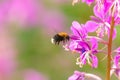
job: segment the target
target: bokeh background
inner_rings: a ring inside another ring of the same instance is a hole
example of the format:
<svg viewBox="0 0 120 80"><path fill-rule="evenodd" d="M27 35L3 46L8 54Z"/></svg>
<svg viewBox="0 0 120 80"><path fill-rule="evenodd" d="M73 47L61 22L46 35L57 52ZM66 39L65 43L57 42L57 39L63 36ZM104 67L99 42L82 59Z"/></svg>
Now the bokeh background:
<svg viewBox="0 0 120 80"><path fill-rule="evenodd" d="M75 70L77 70L95 74L103 78L104 79L106 72L106 58L103 62L102 60L105 55L101 53L97 55L99 59L99 65L97 69L94 69L87 65L82 68L83 69L79 68L80 67L75 64L76 60L76 59L79 55L66 51L62 48L62 45L55 45L51 43L51 39L55 34L59 32L64 31L70 34L71 33L70 28L72 21L76 20L77 21L84 24L86 21L90 19L88 16L93 15L92 6L88 6L84 3L79 3L74 6L72 6L72 0L0 0L0 80L67 80L70 75L72 75ZM115 39L113 49L119 46L120 44L120 39L119 37L120 33L120 29L118 26L117 29L117 38ZM116 80L115 76L112 76L112 80Z"/></svg>

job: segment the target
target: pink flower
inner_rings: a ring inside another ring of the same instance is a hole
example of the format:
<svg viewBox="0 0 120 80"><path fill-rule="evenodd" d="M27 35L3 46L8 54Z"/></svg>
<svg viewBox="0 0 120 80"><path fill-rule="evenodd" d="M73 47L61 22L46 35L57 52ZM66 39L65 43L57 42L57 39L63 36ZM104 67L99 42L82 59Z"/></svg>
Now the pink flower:
<svg viewBox="0 0 120 80"><path fill-rule="evenodd" d="M71 38L70 45L69 43L68 48L72 51L74 51L80 54L80 57L77 58L77 60L76 64L80 66L81 67L86 64L87 61L88 63L88 64L94 68L97 68L98 64L98 60L96 56L94 55L99 52L97 50L98 46L98 42L97 39L96 39L93 37L92 36L89 40L88 38L87 40L88 32L92 32L96 29L95 28L91 28L90 30L89 26L90 26L94 27L96 24L94 22L90 21L85 24L86 25L81 24L81 25L76 21L75 20L72 24L72 25L71 29L73 33L71 37L69 38Z"/></svg>
<svg viewBox="0 0 120 80"><path fill-rule="evenodd" d="M37 15L39 8L38 10L38 5L36 1L34 0L11 0L11 5L9 6L8 15L8 20L11 22L16 22L16 21L22 25L27 24L25 23L30 24L31 24L31 25L36 23L38 20L38 13Z"/></svg>
<svg viewBox="0 0 120 80"><path fill-rule="evenodd" d="M106 10L106 6L104 5L100 7L101 6L95 5L94 8L94 12L95 16L91 16L91 19L96 22L97 25L93 27L96 27L96 30L97 36L101 37L101 38L105 36L106 35L108 35L109 38L110 34L110 22L111 24L110 19L111 17L112 16L108 15L108 11ZM115 39L116 35L116 29L114 29L113 34L113 39ZM92 28L91 25L90 27Z"/></svg>
<svg viewBox="0 0 120 80"><path fill-rule="evenodd" d="M76 64L80 66L80 67L84 67L82 66L86 64L86 62L91 66L94 68L97 68L98 64L98 60L96 56L95 55L97 52L97 46L98 48L97 41L95 39L91 39L91 42L88 43L91 43L92 46L89 46L91 45L85 42L78 42L78 46L82 46L80 47L82 48L78 47L75 49L81 52L80 55L79 59L78 57L77 60Z"/></svg>
<svg viewBox="0 0 120 80"><path fill-rule="evenodd" d="M6 54L2 54L1 56L0 54L0 74L4 75L4 76L8 77L13 74L10 73L14 73L13 72L15 69L15 63L14 59L12 59L10 55Z"/></svg>
<svg viewBox="0 0 120 80"><path fill-rule="evenodd" d="M89 73L82 72L76 71L74 71L74 74L67 79L70 80L103 80L101 78L93 74Z"/></svg>
<svg viewBox="0 0 120 80"><path fill-rule="evenodd" d="M1 80L3 80L10 77L14 72L16 68L16 60L15 62L16 52L14 47L14 43L13 38L12 40L9 34L6 29L0 29L0 45L1 43L0 48L0 78L2 74L3 79Z"/></svg>
<svg viewBox="0 0 120 80"><path fill-rule="evenodd" d="M113 75L113 72L117 78L120 79L120 63L119 61L118 65L117 67L114 63L113 65L110 72L111 76Z"/></svg>
<svg viewBox="0 0 120 80"><path fill-rule="evenodd" d="M114 56L113 63L113 65L111 71L111 77L113 73L115 74L118 79L120 79L120 61L119 63L120 57L120 47L119 47L115 50L113 51L117 54Z"/></svg>
<svg viewBox="0 0 120 80"><path fill-rule="evenodd" d="M120 68L119 64L120 56L120 47L119 47L115 50L113 51L117 54L114 56L114 63L115 67Z"/></svg>
<svg viewBox="0 0 120 80"><path fill-rule="evenodd" d="M84 72L74 71L74 74L67 79L70 80L84 80L85 78L85 73Z"/></svg>
<svg viewBox="0 0 120 80"><path fill-rule="evenodd" d="M27 70L26 72L25 70L24 76L24 80L47 80L45 76L41 74L41 73L34 70Z"/></svg>
<svg viewBox="0 0 120 80"><path fill-rule="evenodd" d="M22 26L26 26L26 24L29 25L37 24L39 20L37 19L39 19L38 16L39 12L37 11L39 10L38 7L38 3L34 0L4 0L6 1L2 1L0 7L1 11L0 9L0 25L3 24L8 23L6 24L17 23Z"/></svg>
<svg viewBox="0 0 120 80"><path fill-rule="evenodd" d="M63 31L65 24L64 26L65 22L65 17L61 12L50 10L52 11L47 10L49 11L45 11L45 12L41 17L41 18L40 22L42 26L45 26L41 28L45 29L45 31L49 31L49 33L52 32L50 33L54 32L52 33Z"/></svg>

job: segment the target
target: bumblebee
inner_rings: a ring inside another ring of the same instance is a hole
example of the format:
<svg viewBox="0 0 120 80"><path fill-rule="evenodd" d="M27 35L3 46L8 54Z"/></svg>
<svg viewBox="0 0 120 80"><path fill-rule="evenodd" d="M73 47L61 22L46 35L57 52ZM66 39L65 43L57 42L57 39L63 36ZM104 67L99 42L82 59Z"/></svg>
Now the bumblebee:
<svg viewBox="0 0 120 80"><path fill-rule="evenodd" d="M58 46L60 42L66 43L65 42L69 41L70 37L69 36L66 32L61 32L59 33L58 33L55 35L54 36L51 40L52 43L54 44L58 44Z"/></svg>

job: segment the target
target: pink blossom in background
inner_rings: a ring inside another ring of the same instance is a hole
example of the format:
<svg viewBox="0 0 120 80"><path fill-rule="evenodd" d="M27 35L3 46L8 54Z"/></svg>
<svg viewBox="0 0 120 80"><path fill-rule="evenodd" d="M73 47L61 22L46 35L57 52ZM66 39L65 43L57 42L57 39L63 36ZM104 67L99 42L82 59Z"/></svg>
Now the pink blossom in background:
<svg viewBox="0 0 120 80"><path fill-rule="evenodd" d="M62 31L64 27L66 22L65 21L65 16L61 13L63 12L58 11L57 9L55 10L51 9L44 4L43 1L40 0L39 2L36 0L8 0L4 1L1 1L0 4L0 25L3 25L3 27L8 26L12 24L12 26L15 25L22 27L26 27L29 26L27 27L34 26L32 27L39 26L46 31L46 30L55 32Z"/></svg>
<svg viewBox="0 0 120 80"><path fill-rule="evenodd" d="M65 25L65 18L63 14L62 16L62 13L55 11L48 11L42 16L41 20L41 24L45 27L41 27L44 29L45 29L45 30L50 32L50 31L55 33L56 32L63 31L63 29Z"/></svg>
<svg viewBox="0 0 120 80"><path fill-rule="evenodd" d="M44 1L39 1L39 2L38 4L37 0L13 0L11 6L11 8L9 10L9 15L8 13L9 19L9 21L15 22L18 21L18 23L23 25L26 24L29 26L32 26L30 25L34 24L33 26L37 25L36 24L40 26L43 30L47 31L48 30L50 34L51 31L54 32L62 31L64 26L65 26L65 16L62 14L63 13L57 10L53 10L49 8L47 8L43 2Z"/></svg>
<svg viewBox="0 0 120 80"><path fill-rule="evenodd" d="M54 9L54 10L48 6L48 7L42 2L44 1L40 1L39 5L40 3L39 7L40 5L40 10L39 8L40 12L39 17L39 22L42 29L46 31L44 32L54 33L54 34L59 32L60 31L66 30L62 28L65 28L66 20L66 18L62 12L57 9Z"/></svg>
<svg viewBox="0 0 120 80"><path fill-rule="evenodd" d="M0 13L0 25L5 23L9 24L14 23L16 23L22 26L26 26L26 24L29 25L33 25L37 24L39 20L37 19L39 19L38 16L39 7L37 1L33 0L8 0L4 1L1 1L0 4L0 10L1 8Z"/></svg>
<svg viewBox="0 0 120 80"><path fill-rule="evenodd" d="M6 80L6 79L11 77L12 76L13 76L15 69L15 65L16 67L14 59L9 55L7 54L1 54L0 57L0 80L3 79L1 80Z"/></svg>
<svg viewBox="0 0 120 80"><path fill-rule="evenodd" d="M4 29L0 29L0 80L7 80L7 77L9 79L11 75L12 77L13 72L14 73L16 66L16 60L15 62L16 52L14 46L14 42L10 35L9 35L8 31Z"/></svg>
<svg viewBox="0 0 120 80"><path fill-rule="evenodd" d="M6 24L6 21L8 17L8 12L10 5L11 2L7 0L5 1L1 1L0 4L0 28L3 27L3 24ZM2 26L1 27L1 25L2 25Z"/></svg>
<svg viewBox="0 0 120 80"><path fill-rule="evenodd" d="M24 80L48 80L44 75L37 71L33 70L26 70L24 74Z"/></svg>
<svg viewBox="0 0 120 80"><path fill-rule="evenodd" d="M18 21L20 24L24 25L25 24L29 24L27 25L31 24L31 25L36 23L38 20L38 12L39 8L36 0L11 0L11 5L9 9L8 19L11 23L11 21L14 22Z"/></svg>

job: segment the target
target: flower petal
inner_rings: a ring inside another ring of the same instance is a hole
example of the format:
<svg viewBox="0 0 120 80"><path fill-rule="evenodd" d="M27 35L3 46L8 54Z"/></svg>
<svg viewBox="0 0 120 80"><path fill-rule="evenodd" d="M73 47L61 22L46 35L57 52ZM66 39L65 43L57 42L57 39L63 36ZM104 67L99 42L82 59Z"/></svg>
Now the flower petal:
<svg viewBox="0 0 120 80"><path fill-rule="evenodd" d="M91 20L92 20L98 23L102 23L103 21L99 18L95 16L90 16Z"/></svg>
<svg viewBox="0 0 120 80"><path fill-rule="evenodd" d="M85 3L89 5L94 2L94 0L82 0L82 2L87 2Z"/></svg>
<svg viewBox="0 0 120 80"><path fill-rule="evenodd" d="M110 7L111 7L112 3L112 1L109 1L105 0L104 3L104 8L105 6L104 12L107 13L108 12Z"/></svg>
<svg viewBox="0 0 120 80"><path fill-rule="evenodd" d="M96 4L94 7L94 13L96 17L98 17L102 19L104 19L105 14L104 13L104 7L99 7L101 6Z"/></svg>
<svg viewBox="0 0 120 80"><path fill-rule="evenodd" d="M113 51L120 54L120 47L119 47L115 50Z"/></svg>
<svg viewBox="0 0 120 80"><path fill-rule="evenodd" d="M85 50L90 50L90 47L87 42L81 41L78 42L81 47L85 48Z"/></svg>
<svg viewBox="0 0 120 80"><path fill-rule="evenodd" d="M119 63L118 65L120 59L120 55L116 55L114 58L114 63L117 68L119 67Z"/></svg>
<svg viewBox="0 0 120 80"><path fill-rule="evenodd" d="M76 41L71 41L73 42L70 42L69 48L72 52L73 51L77 48L78 43Z"/></svg>
<svg viewBox="0 0 120 80"><path fill-rule="evenodd" d="M95 55L91 55L92 62L92 66L93 68L97 68L98 64L98 60L96 56Z"/></svg>
<svg viewBox="0 0 120 80"><path fill-rule="evenodd" d="M86 63L86 56L87 52L84 52L80 57L80 62L85 65Z"/></svg>
<svg viewBox="0 0 120 80"><path fill-rule="evenodd" d="M84 72L74 71L74 74L67 79L70 80L84 80L85 76L85 73Z"/></svg>
<svg viewBox="0 0 120 80"><path fill-rule="evenodd" d="M86 30L89 32L93 32L98 28L98 24L96 22L92 21L87 21L85 25Z"/></svg>
<svg viewBox="0 0 120 80"><path fill-rule="evenodd" d="M71 31L72 31L74 35L79 36L80 36L80 33L79 32L81 31L81 27L79 23L77 21L73 21L72 24Z"/></svg>
<svg viewBox="0 0 120 80"><path fill-rule="evenodd" d="M92 44L91 49L94 50L98 48L98 43L96 39L95 38L91 38L90 40L91 42L91 46Z"/></svg>

